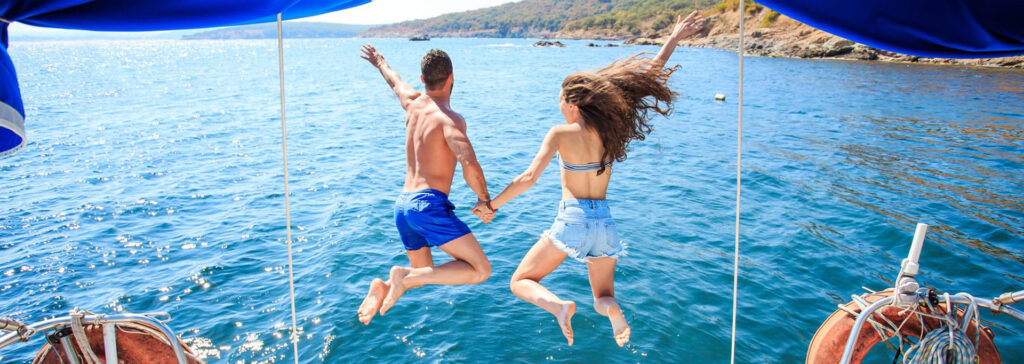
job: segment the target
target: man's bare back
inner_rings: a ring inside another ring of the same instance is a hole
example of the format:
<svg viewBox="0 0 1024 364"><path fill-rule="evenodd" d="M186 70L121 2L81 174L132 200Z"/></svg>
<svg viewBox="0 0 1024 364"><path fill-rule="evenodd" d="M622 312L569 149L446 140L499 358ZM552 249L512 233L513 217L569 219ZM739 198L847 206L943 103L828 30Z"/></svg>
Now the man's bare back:
<svg viewBox="0 0 1024 364"><path fill-rule="evenodd" d="M476 193L478 200L473 212L489 223L494 214L486 205L490 199L483 173L466 133L466 121L459 115L450 109L449 100L454 80L450 60L444 51L432 50L424 57L421 67L426 88L424 92L417 91L399 77L372 46L364 45L362 58L375 66L398 97L402 107L406 110L406 146L407 172L403 191L395 201L395 222L412 267L392 266L388 280L374 279L370 284L369 291L358 311L359 320L367 325L378 312L383 316L407 290L429 284L478 284L490 276L490 263L470 229L454 213L454 205L447 201L457 162L461 165L466 183ZM431 247L438 247L454 259L436 267L433 261Z"/></svg>
<svg viewBox="0 0 1024 364"><path fill-rule="evenodd" d="M407 108L406 131L406 157L407 161L406 180L402 190L408 192L426 189L434 189L449 194L456 165L456 158L445 138L445 128L456 128L465 133L466 126L463 118L445 105L441 105L427 94L421 94L416 99L410 102Z"/></svg>

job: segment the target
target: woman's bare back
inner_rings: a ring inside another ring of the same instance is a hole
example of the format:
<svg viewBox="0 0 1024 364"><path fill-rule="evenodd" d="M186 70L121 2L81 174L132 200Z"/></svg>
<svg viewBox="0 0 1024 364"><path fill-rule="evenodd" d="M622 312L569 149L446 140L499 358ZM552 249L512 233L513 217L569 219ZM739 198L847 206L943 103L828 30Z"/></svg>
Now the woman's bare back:
<svg viewBox="0 0 1024 364"><path fill-rule="evenodd" d="M558 153L563 161L572 164L586 164L600 162L604 153L604 148L600 136L592 129L587 128L580 122L556 126L558 130ZM609 165L604 172L598 176L597 171L575 172L561 169L562 199L582 199L601 200L605 199L606 191L609 183L611 172Z"/></svg>

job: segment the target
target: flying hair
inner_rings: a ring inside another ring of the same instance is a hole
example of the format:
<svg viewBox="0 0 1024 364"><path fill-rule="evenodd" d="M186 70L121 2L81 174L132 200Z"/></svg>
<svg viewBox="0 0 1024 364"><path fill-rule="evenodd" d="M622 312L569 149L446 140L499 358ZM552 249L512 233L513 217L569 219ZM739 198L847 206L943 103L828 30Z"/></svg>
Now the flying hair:
<svg viewBox="0 0 1024 364"><path fill-rule="evenodd" d="M620 162L626 160L628 144L634 140L643 140L652 130L649 122L655 112L667 117L672 110L672 104L677 94L668 87L667 82L670 76L678 67L667 68L657 64L643 53L639 53L624 60L618 60L609 65L595 71L584 71L573 73L564 79L562 85L563 96L567 102L577 106L586 126L595 130L601 138L604 150L598 175L602 173L614 162Z"/></svg>

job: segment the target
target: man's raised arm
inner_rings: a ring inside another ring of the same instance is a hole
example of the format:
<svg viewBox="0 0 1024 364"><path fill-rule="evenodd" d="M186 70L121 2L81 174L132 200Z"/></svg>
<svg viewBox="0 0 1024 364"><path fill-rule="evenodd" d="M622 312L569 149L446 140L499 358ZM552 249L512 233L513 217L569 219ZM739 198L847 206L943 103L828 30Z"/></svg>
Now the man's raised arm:
<svg viewBox="0 0 1024 364"><path fill-rule="evenodd" d="M362 46L362 51L365 55L359 57L366 60L378 69L386 81L398 97L403 109L407 108L410 102L419 96L420 92L416 91L411 85L401 79L397 72L391 69L383 57L372 45L367 44Z"/></svg>

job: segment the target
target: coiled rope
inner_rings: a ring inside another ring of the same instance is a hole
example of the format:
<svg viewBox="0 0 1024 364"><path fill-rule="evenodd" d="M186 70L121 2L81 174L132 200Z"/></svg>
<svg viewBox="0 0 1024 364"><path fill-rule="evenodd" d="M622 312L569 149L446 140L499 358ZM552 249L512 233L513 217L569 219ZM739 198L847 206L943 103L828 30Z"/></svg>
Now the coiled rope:
<svg viewBox="0 0 1024 364"><path fill-rule="evenodd" d="M295 364L299 363L297 346L298 336L296 317L293 266L289 190L286 133L285 102L283 53L282 19L281 14L277 13L277 28L280 92L281 127L282 135L284 190L286 222L286 237L288 256L288 265L292 328L289 336L293 346L294 358Z"/></svg>
<svg viewBox="0 0 1024 364"><path fill-rule="evenodd" d="M979 359L978 354L978 346L980 331L980 321L978 315L977 305L969 294L961 293L971 299L971 303L965 311L961 323L956 321L956 309L950 302L949 293L945 294L947 313L943 318L944 325L929 332L920 339L918 343L909 348L904 357L904 363L911 364L958 364L977 363ZM975 328L975 337L973 343L965 332L973 320Z"/></svg>
<svg viewBox="0 0 1024 364"><path fill-rule="evenodd" d="M944 326L926 334L917 344L910 347L906 353L904 362L910 364L955 364L977 363L977 348L962 331L949 326Z"/></svg>
<svg viewBox="0 0 1024 364"><path fill-rule="evenodd" d="M966 293L957 294L970 298L971 303L964 311L960 310L950 302L950 296L947 292L944 296L946 305L944 310L931 302L927 297L921 296L918 303L907 307L898 315L907 317L898 324L876 312L867 318L866 322L872 325L882 341L891 349L897 353L893 363L902 356L902 364L966 364L979 362L978 347L981 331L979 312L972 296ZM871 303L865 297L878 294L866 288L869 293L863 296L853 295L851 300L860 308L855 310L839 304L839 309L848 313L855 318L860 317ZM917 321L920 326L919 341L913 344L902 333L905 324L912 321ZM927 328L924 318L939 320L943 324L939 327L926 332ZM967 330L973 324L975 332L973 341L967 336ZM890 342L891 338L896 338L899 344L898 348ZM958 323L956 319L958 312L963 312L963 317ZM905 351L904 344L912 344ZM876 318L879 318L885 322L879 322Z"/></svg>

